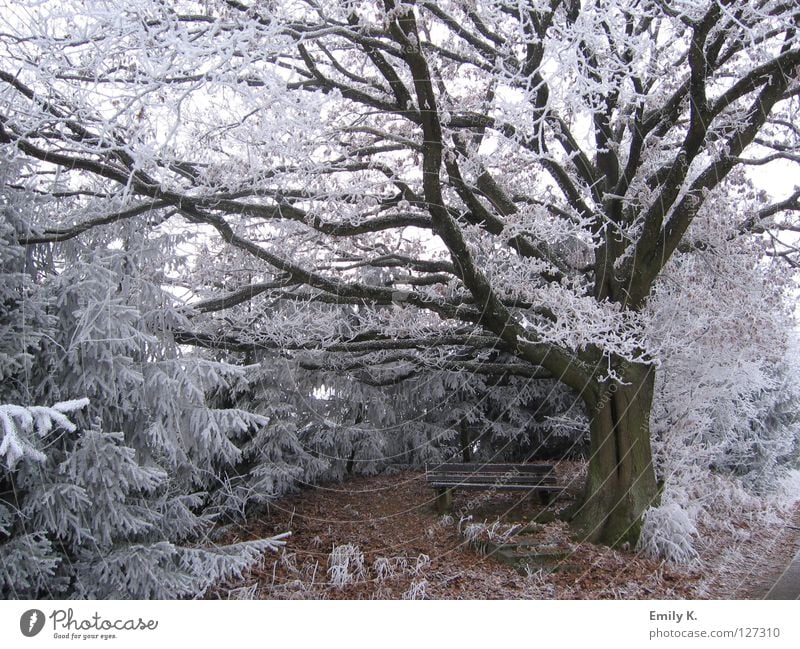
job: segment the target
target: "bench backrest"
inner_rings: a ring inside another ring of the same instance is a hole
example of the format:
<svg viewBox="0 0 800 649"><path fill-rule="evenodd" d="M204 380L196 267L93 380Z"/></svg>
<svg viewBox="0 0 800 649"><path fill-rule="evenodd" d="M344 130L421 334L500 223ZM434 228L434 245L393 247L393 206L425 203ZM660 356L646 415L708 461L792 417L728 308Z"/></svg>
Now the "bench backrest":
<svg viewBox="0 0 800 649"><path fill-rule="evenodd" d="M509 464L449 463L426 465L426 476L479 475L496 475L500 477L505 474L512 475L546 475L552 473L555 465L544 463Z"/></svg>

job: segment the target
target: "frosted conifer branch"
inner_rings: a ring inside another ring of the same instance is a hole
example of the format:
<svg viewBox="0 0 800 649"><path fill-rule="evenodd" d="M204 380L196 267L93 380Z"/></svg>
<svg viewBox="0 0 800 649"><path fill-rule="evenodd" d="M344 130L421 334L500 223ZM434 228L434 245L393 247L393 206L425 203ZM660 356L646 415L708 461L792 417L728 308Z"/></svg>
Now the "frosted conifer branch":
<svg viewBox="0 0 800 649"><path fill-rule="evenodd" d="M0 405L0 428L2 435L0 442L0 455L4 460L8 469L13 469L17 462L26 457L36 462L43 462L45 457L33 436L44 437L55 428L61 428L69 432L75 431L76 427L65 415L88 406L89 400L84 398L65 402L59 402L50 407L38 406L21 406L9 404Z"/></svg>

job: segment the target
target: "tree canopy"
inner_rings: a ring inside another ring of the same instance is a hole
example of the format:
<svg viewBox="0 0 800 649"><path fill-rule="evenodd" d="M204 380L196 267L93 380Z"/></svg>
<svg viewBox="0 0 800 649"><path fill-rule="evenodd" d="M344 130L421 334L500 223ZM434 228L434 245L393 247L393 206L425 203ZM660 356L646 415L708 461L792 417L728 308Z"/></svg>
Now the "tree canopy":
<svg viewBox="0 0 800 649"><path fill-rule="evenodd" d="M265 352L291 355L307 368L350 373L375 385L391 385L425 370L558 381L584 403L592 432L586 499L574 522L590 538L613 544L637 541L643 513L660 498L651 445L652 402L659 369L676 350L682 317L664 324L665 305L680 309L673 283L693 291L692 259L732 259L745 253L778 299L790 279L797 249L786 235L798 230L800 187L759 185L751 169L777 169L788 179L800 161L798 8L780 0L667 2L659 0L404 1L172 2L133 0L123 8L103 2L24 2L5 7L0 42L0 145L23 166L7 190L48 201L17 238L32 253L77 244L154 252L148 268L181 299L159 313L161 331L176 343L235 353L252 361ZM697 281L698 298L727 304L732 284ZM769 257L783 266L762 270Z"/></svg>

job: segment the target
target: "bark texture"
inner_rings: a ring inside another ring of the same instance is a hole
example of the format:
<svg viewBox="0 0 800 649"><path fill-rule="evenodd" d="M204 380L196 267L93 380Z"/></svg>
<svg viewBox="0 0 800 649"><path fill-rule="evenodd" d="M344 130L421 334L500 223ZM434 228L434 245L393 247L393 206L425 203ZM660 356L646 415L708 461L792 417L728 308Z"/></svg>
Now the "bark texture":
<svg viewBox="0 0 800 649"><path fill-rule="evenodd" d="M624 372L625 385L613 384L597 399L588 404L591 417L591 454L583 504L574 512L573 524L580 538L613 546L635 545L640 535L643 514L649 507L657 504L659 492L652 460L650 433L650 421L655 373L652 367L641 365L629 365Z"/></svg>

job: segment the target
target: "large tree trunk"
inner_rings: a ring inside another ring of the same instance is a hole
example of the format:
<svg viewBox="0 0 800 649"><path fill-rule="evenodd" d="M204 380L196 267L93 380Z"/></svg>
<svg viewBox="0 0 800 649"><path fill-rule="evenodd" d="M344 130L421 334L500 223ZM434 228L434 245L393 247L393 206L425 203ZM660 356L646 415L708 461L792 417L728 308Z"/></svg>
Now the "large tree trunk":
<svg viewBox="0 0 800 649"><path fill-rule="evenodd" d="M625 385L614 384L597 400L587 404L590 416L591 449L584 501L573 515L573 525L581 539L613 546L635 546L641 530L642 517L647 508L658 503L659 491L652 462L650 435L650 421L655 371L651 366L627 364L623 372Z"/></svg>

